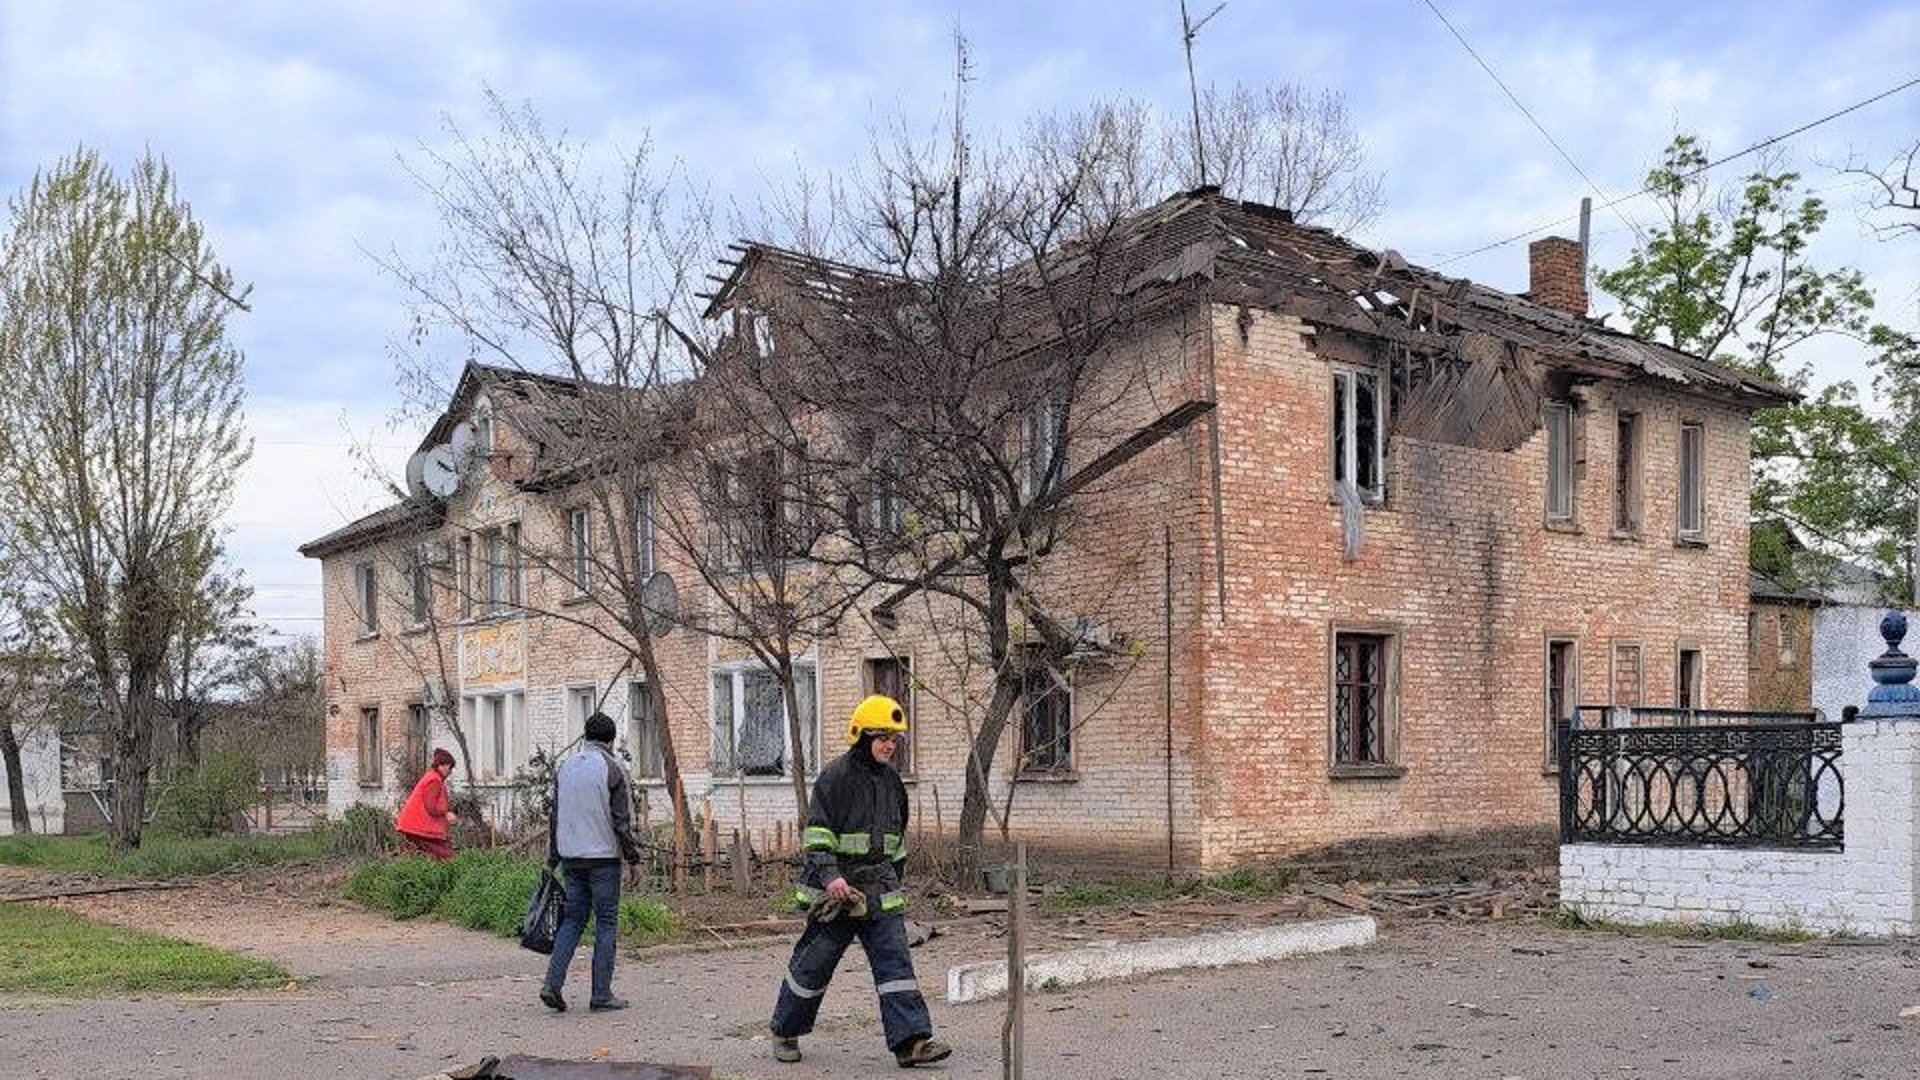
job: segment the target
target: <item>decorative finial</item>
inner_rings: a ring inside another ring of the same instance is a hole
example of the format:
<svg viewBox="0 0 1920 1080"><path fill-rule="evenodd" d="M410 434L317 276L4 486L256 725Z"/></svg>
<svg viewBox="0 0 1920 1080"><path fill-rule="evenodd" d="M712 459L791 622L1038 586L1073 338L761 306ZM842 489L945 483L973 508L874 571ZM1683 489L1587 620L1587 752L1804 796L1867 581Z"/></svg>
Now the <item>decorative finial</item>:
<svg viewBox="0 0 1920 1080"><path fill-rule="evenodd" d="M1876 684L1869 693L1867 704L1858 715L1859 720L1908 719L1920 720L1920 687L1913 684L1920 663L1903 653L1899 647L1907 632L1907 619L1901 611L1889 611L1880 622L1879 630L1887 645L1887 652L1869 662L1869 671Z"/></svg>

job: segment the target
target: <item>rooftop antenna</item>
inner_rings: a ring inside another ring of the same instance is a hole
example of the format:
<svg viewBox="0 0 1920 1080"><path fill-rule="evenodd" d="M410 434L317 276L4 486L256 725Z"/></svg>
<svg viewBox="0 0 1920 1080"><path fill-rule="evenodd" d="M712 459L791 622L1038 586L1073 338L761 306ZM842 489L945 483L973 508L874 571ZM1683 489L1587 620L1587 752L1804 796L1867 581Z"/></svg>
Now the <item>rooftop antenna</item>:
<svg viewBox="0 0 1920 1080"><path fill-rule="evenodd" d="M951 208L952 242L957 244L961 226L961 186L967 159L967 150L964 123L965 85L972 80L970 51L966 38L956 23L954 37L956 53L955 60L955 98L952 142L953 146Z"/></svg>
<svg viewBox="0 0 1920 1080"><path fill-rule="evenodd" d="M1208 173L1203 141L1198 93L1193 61L1193 43L1200 29L1227 6L1223 1L1196 23L1189 16L1186 0L1180 0L1184 48L1189 81L1192 110L1194 146L1199 177L1199 185L1205 187L1208 183Z"/></svg>

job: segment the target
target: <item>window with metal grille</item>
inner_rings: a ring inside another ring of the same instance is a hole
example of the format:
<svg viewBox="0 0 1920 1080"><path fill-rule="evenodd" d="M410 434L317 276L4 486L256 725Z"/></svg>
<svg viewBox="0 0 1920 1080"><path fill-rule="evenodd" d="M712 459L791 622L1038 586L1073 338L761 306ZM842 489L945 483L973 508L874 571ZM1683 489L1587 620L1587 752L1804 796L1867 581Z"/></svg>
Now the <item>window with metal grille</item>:
<svg viewBox="0 0 1920 1080"><path fill-rule="evenodd" d="M1334 765L1338 766L1391 764L1388 743L1391 687L1389 683L1389 637L1377 634L1344 633L1335 635L1333 687Z"/></svg>
<svg viewBox="0 0 1920 1080"><path fill-rule="evenodd" d="M1021 739L1019 774L1025 776L1059 776L1072 773L1074 769L1071 689L1063 676L1047 664L1034 664L1023 676Z"/></svg>

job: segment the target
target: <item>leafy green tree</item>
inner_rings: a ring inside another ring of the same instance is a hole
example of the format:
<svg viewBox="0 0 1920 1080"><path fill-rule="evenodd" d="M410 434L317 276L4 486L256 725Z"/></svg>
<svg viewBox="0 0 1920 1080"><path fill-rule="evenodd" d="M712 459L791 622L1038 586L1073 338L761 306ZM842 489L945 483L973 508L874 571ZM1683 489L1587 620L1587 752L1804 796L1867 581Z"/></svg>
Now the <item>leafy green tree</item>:
<svg viewBox="0 0 1920 1080"><path fill-rule="evenodd" d="M1807 396L1800 404L1758 412L1754 419L1752 513L1756 519L1784 521L1815 545L1814 558L1793 558L1775 539L1755 544L1755 567L1795 581L1816 575L1820 557L1860 560L1902 586L1888 591L1912 595L1911 567L1920 520L1920 459L1915 456L1914 336L1873 321L1874 296L1857 269L1822 270L1809 263L1808 248L1828 218L1821 200L1798 193L1799 174L1764 165L1728 192L1708 188L1708 149L1694 135L1678 135L1646 180L1665 218L1619 268L1598 272L1597 284L1620 301L1634 333L1776 382ZM1815 338L1836 334L1869 346L1879 408L1870 408L1850 382L1812 389L1812 370L1796 350Z"/></svg>
<svg viewBox="0 0 1920 1080"><path fill-rule="evenodd" d="M45 587L61 630L85 657L110 725L113 784L111 843L122 850L140 845L169 646L203 581L183 572L190 545L204 542L229 503L237 471L252 450L242 431L242 356L227 338L227 317L245 302L162 161L149 153L124 178L84 147L40 174L11 203L10 229L0 250L0 451L0 497L14 516L23 560Z"/></svg>

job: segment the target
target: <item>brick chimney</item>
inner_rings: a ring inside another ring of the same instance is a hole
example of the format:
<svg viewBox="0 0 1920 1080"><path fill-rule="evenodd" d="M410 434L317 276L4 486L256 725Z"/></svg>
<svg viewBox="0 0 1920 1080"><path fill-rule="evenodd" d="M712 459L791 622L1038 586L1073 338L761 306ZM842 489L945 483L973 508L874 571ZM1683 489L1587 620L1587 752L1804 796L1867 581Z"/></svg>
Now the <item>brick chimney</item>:
<svg viewBox="0 0 1920 1080"><path fill-rule="evenodd" d="M1548 237L1533 242L1529 247L1530 280L1528 298L1534 302L1584 318L1588 308L1588 296L1585 286L1583 249L1579 242L1561 237Z"/></svg>

